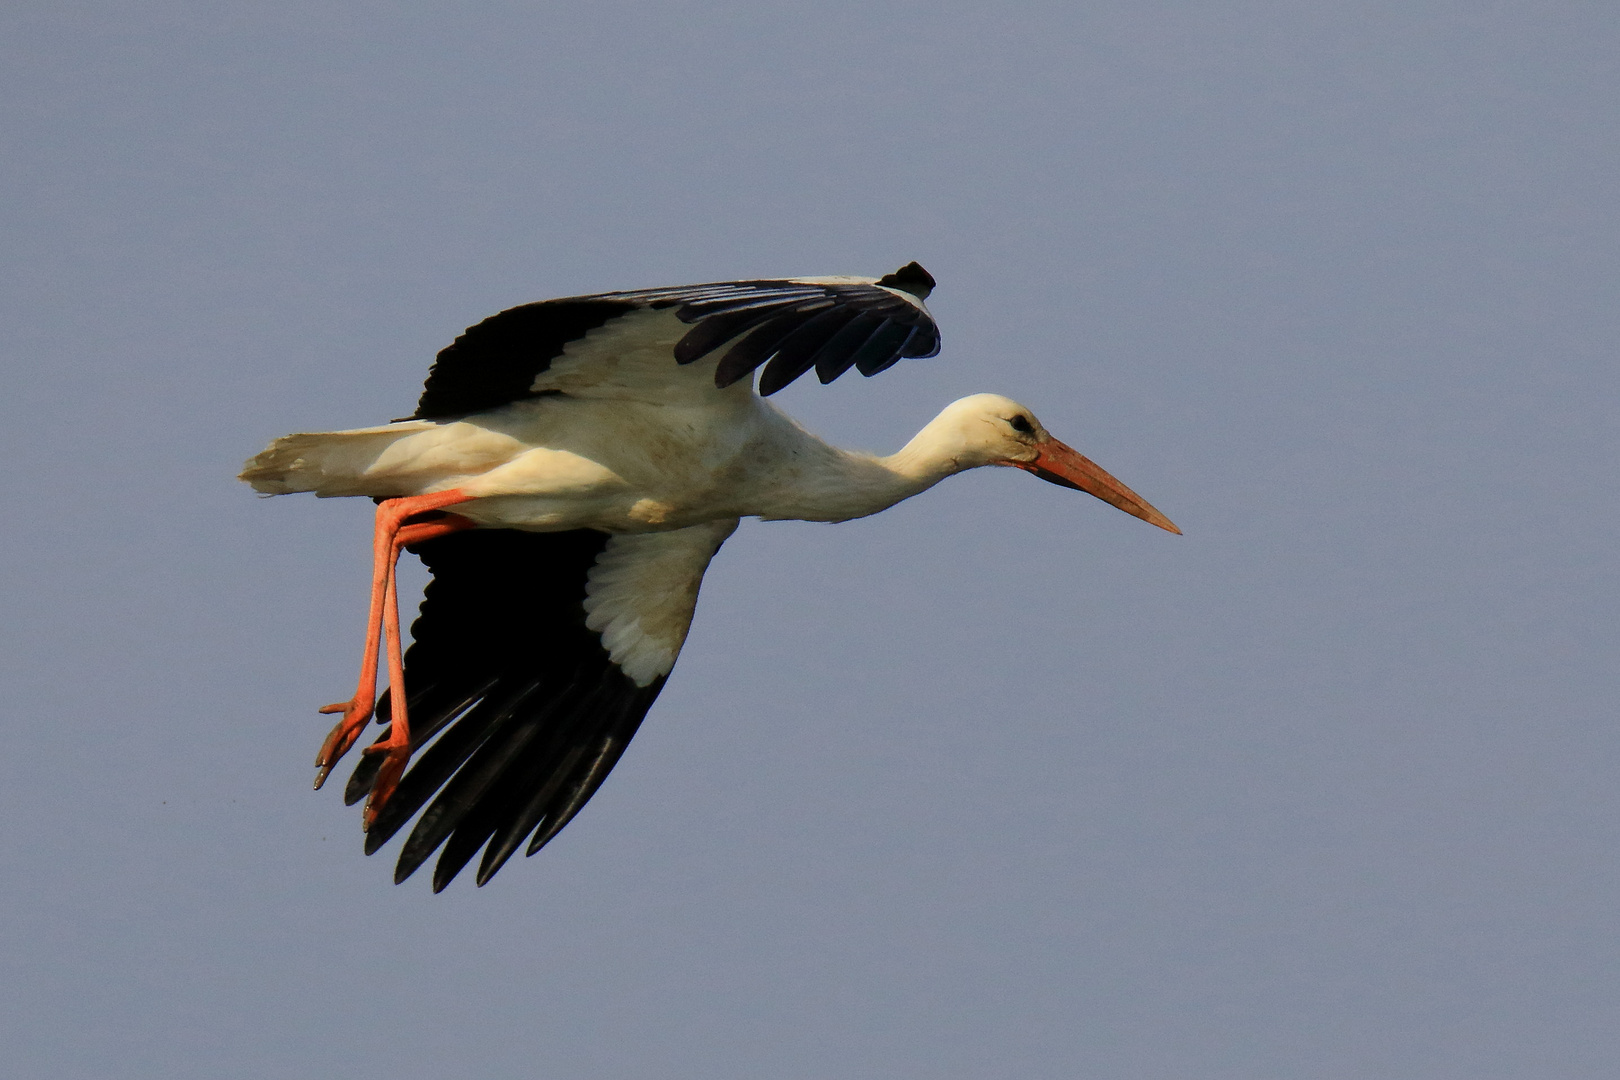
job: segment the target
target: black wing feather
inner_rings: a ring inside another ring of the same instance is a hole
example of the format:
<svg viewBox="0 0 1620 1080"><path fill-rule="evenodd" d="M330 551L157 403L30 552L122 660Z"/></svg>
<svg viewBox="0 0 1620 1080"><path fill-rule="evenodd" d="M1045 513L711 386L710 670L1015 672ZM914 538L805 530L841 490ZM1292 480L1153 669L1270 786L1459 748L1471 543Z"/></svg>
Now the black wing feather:
<svg viewBox="0 0 1620 1080"><path fill-rule="evenodd" d="M723 296L684 298L676 314L684 323L712 317L765 308L783 307L826 298L826 289L822 286L806 286L784 282L780 283L758 283L760 287L754 287Z"/></svg>
<svg viewBox="0 0 1620 1080"><path fill-rule="evenodd" d="M378 849L430 801L399 856L395 880L407 877L443 845L434 877L435 891L443 888L492 836L498 841L487 853L479 884L494 874L529 832L543 845L584 805L626 746L664 684L663 676L640 688L611 662L598 634L583 625L586 577L610 537L591 529L549 534L482 528L435 539L414 547L432 574L405 658L405 683L412 706L413 746L426 743L366 836L367 854ZM349 794L363 798L377 772L375 757L363 757L350 781ZM387 716L386 694L378 715Z"/></svg>
<svg viewBox="0 0 1620 1080"><path fill-rule="evenodd" d="M775 305L756 308L747 308L703 317L699 323L674 346L674 355L677 362L684 365L695 362L729 340L769 319L785 305Z"/></svg>
<svg viewBox="0 0 1620 1080"><path fill-rule="evenodd" d="M845 307L834 307L817 314L797 326L793 332L779 344L775 355L761 373L758 388L759 394L767 396L788 385L814 366L816 354L846 326L862 315L859 311Z"/></svg>
<svg viewBox="0 0 1620 1080"><path fill-rule="evenodd" d="M508 309L468 329L437 356L411 419L450 419L544 395L532 386L570 343L624 315L647 308L672 309L677 320L692 327L671 344L676 362L690 364L745 334L716 368L716 385L723 388L773 360L777 351L814 317L827 309L847 314L851 326L876 321L865 335L835 333L814 352L809 364L796 345L786 362L768 369L759 392L772 394L814 366L822 382L828 382L854 365L870 375L905 357L928 357L939 352L939 332L926 310L895 291L923 300L933 288L933 278L914 262L872 284L846 283L821 284L780 279L718 283L549 300ZM854 355L879 337L885 342L905 341L887 356Z"/></svg>
<svg viewBox="0 0 1620 1080"><path fill-rule="evenodd" d="M464 832L470 815L481 808L487 812L494 810L493 801L484 798L533 740L550 709L543 708L535 715L520 711L523 702L533 696L532 689L499 711L501 716L491 724L486 736L447 782L417 823L402 849L396 869L396 881L403 880L419 866L453 833Z"/></svg>
<svg viewBox="0 0 1620 1080"><path fill-rule="evenodd" d="M734 345L720 361L716 371L715 380L717 386L723 388L752 373L757 367L775 354L782 343L816 314L834 308L834 302L826 298L819 298L798 304L771 318Z"/></svg>
<svg viewBox="0 0 1620 1080"><path fill-rule="evenodd" d="M836 379L852 366L861 348L869 338L886 324L880 316L865 313L861 313L827 342L812 358L820 382L826 384Z"/></svg>
<svg viewBox="0 0 1620 1080"><path fill-rule="evenodd" d="M573 755L572 769L565 775L560 769L550 777L529 776L521 789L528 796L523 811L492 838L486 848L477 879L480 886L493 876L521 844L526 835L533 833L526 855L532 856L565 826L600 785L623 752L638 726L646 709L636 713L634 700L597 703L608 713L606 733L589 754Z"/></svg>
<svg viewBox="0 0 1620 1080"><path fill-rule="evenodd" d="M892 365L902 356L905 344L918 328L914 326L909 327L892 321L884 324L861 347L852 358L853 365L865 376L872 376Z"/></svg>

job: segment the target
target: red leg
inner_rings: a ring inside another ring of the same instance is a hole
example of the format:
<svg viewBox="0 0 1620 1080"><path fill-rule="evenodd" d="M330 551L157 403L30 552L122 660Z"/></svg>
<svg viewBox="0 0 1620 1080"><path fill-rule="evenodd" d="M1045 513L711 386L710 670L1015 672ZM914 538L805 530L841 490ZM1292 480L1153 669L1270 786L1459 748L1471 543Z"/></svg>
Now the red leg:
<svg viewBox="0 0 1620 1080"><path fill-rule="evenodd" d="M400 552L406 546L474 527L472 522L453 514L441 520L402 526L394 539L384 600L383 621L389 673L390 697L390 726L387 738L364 749L367 754L382 753L387 755L375 779L362 816L362 827L368 828L397 786L410 757L411 749L397 594L397 560Z"/></svg>
<svg viewBox="0 0 1620 1080"><path fill-rule="evenodd" d="M356 693L350 700L322 707L320 713L342 712L342 718L327 737L316 759L317 775L314 786L319 789L336 763L356 742L369 720L375 704L378 647L380 643L384 609L400 547L396 540L409 517L466 501L468 497L455 490L435 494L387 500L378 505L374 530L372 583L365 654L362 663ZM461 518L453 518L464 527L471 526Z"/></svg>

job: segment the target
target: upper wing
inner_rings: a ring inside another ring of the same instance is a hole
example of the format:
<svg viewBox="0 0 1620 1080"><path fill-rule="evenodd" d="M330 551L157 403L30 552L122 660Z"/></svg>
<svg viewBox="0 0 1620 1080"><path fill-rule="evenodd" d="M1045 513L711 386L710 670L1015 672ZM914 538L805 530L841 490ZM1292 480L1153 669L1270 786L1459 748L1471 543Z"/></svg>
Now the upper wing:
<svg viewBox="0 0 1620 1080"><path fill-rule="evenodd" d="M869 377L905 357L930 357L939 351L939 333L923 302L935 282L915 261L882 279L838 278L743 281L613 293L544 301L511 308L472 327L437 356L412 419L434 419L465 415L558 390L564 381L574 388L603 380L648 378L648 371L626 372L622 357L636 353L689 366L731 343L714 365L713 382L724 389L765 364L758 390L768 396L814 367L823 384L854 367Z"/></svg>
<svg viewBox="0 0 1620 1080"><path fill-rule="evenodd" d="M429 801L399 856L394 880L403 881L444 843L432 884L437 893L483 848L477 884L487 882L526 839L531 856L562 829L604 781L657 696L683 644L706 566L737 523L733 519L669 532L612 536L592 530L550 533L479 529L441 537L414 548L432 573L405 659L413 750L427 744L367 832L366 853L374 853ZM368 793L381 759L367 754L347 784L346 800L353 804ZM387 694L376 706L379 718L389 715Z"/></svg>

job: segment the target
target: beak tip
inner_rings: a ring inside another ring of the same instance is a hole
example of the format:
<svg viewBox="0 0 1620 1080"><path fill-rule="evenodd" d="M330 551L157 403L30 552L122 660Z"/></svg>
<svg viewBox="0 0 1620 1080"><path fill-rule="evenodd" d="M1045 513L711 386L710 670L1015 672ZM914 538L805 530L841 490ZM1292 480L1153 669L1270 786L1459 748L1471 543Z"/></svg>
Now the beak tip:
<svg viewBox="0 0 1620 1080"><path fill-rule="evenodd" d="M1007 462L1032 473L1043 480L1090 494L1129 514L1176 535L1183 535L1182 530L1155 508L1089 459L1055 439L1051 439L1031 462Z"/></svg>

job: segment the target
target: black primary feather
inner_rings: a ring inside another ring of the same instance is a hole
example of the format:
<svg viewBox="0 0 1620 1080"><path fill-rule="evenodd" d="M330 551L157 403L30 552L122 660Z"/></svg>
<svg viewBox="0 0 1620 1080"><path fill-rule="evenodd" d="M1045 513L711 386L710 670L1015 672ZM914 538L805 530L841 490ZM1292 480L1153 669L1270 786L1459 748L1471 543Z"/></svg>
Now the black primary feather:
<svg viewBox="0 0 1620 1080"><path fill-rule="evenodd" d="M812 367L819 351L845 327L862 316L860 311L846 307L834 307L816 315L802 323L778 345L776 353L761 373L758 388L759 394L767 396L790 384Z"/></svg>
<svg viewBox="0 0 1620 1080"><path fill-rule="evenodd" d="M682 365L693 363L707 355L720 345L770 318L786 305L772 305L726 312L702 317L695 328L684 335L673 350L676 361Z"/></svg>
<svg viewBox="0 0 1620 1080"><path fill-rule="evenodd" d="M779 345L816 314L834 307L832 300L823 298L798 304L773 317L730 348L716 368L715 382L718 387L723 388L750 374L775 353Z"/></svg>
<svg viewBox="0 0 1620 1080"><path fill-rule="evenodd" d="M832 382L852 366L861 347L871 336L886 324L880 316L864 313L860 313L820 348L812 359L819 380L823 385Z"/></svg>
<svg viewBox="0 0 1620 1080"><path fill-rule="evenodd" d="M872 376L894 364L902 356L905 344L918 328L891 321L885 324L862 346L853 359L854 366L865 376Z"/></svg>

